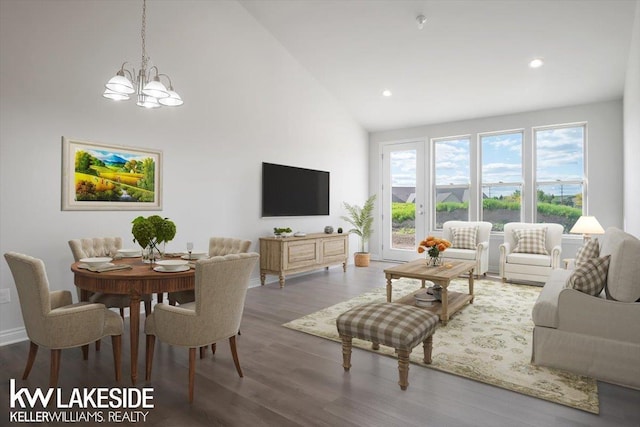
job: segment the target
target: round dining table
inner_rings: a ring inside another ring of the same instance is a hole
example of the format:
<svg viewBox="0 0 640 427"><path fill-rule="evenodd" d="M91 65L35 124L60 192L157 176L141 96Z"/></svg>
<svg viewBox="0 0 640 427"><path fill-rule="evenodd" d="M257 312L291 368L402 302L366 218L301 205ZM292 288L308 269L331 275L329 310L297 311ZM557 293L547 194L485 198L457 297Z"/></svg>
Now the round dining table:
<svg viewBox="0 0 640 427"><path fill-rule="evenodd" d="M170 272L159 272L154 270L150 264L145 263L139 258L124 258L111 261L115 266L128 266L132 268L99 272L86 269L81 267L82 263L78 262L72 264L71 269L74 274L74 284L81 289L80 299L84 301L89 299L90 292L98 292L112 294L128 295L130 299L130 340L131 376L132 384L136 384L137 376L140 322L140 301L142 296L148 294L161 294L165 292L172 292L186 290L193 290L195 286L195 271L192 267L188 271Z"/></svg>

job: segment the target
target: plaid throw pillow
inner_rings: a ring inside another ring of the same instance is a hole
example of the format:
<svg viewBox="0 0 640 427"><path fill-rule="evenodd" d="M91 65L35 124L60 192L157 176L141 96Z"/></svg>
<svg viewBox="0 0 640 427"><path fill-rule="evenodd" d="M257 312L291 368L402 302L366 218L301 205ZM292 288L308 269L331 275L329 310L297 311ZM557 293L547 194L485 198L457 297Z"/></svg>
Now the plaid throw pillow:
<svg viewBox="0 0 640 427"><path fill-rule="evenodd" d="M545 246L547 227L542 228L518 229L513 230L514 236L517 240L517 244L513 251L515 253L521 253L536 254L549 255L549 254Z"/></svg>
<svg viewBox="0 0 640 427"><path fill-rule="evenodd" d="M453 237L452 242L452 248L469 249L476 249L476 240L478 227L476 226L474 227L452 227L451 232Z"/></svg>
<svg viewBox="0 0 640 427"><path fill-rule="evenodd" d="M599 242L595 239L586 241L583 246L577 251L575 261L575 266L578 267L588 260L592 258L597 258L599 255Z"/></svg>
<svg viewBox="0 0 640 427"><path fill-rule="evenodd" d="M605 287L610 257L608 254L607 256L600 258L592 258L587 260L574 270L569 279L566 286L588 294L594 296L599 295Z"/></svg>

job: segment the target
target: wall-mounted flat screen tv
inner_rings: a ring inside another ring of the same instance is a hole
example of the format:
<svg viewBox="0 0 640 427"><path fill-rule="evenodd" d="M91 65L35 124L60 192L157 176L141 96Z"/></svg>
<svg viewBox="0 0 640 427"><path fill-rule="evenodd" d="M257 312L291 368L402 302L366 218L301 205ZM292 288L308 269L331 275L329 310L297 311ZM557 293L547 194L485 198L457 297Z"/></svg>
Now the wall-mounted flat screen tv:
<svg viewBox="0 0 640 427"><path fill-rule="evenodd" d="M329 172L302 168L262 162L262 217L297 216L310 216L329 215L329 188L330 176Z"/></svg>

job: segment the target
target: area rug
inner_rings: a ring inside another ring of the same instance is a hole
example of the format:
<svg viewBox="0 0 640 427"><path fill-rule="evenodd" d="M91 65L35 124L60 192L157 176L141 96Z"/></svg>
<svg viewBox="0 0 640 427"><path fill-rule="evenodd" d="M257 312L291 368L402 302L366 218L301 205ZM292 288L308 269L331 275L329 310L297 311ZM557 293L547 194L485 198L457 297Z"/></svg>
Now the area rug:
<svg viewBox="0 0 640 427"><path fill-rule="evenodd" d="M597 383L594 379L569 373L564 371L535 366L530 363L533 323L531 319L532 308L540 292L541 287L507 284L486 280L476 280L474 288L475 294L474 303L466 306L452 317L446 326L441 325L435 332L431 365L426 365L422 360L422 346L417 347L411 354L411 363L446 372L538 398L597 414L599 410ZM284 324L285 327L338 342L340 342L335 322L338 315L359 304L386 301L386 289L382 287L314 313ZM421 287L419 280L401 279L393 282L393 301ZM452 282L449 289L461 292L468 292L468 279L460 279ZM371 343L354 338L352 346L371 351ZM395 358L395 350L381 345L379 353ZM340 352L337 348L336 357L341 360Z"/></svg>

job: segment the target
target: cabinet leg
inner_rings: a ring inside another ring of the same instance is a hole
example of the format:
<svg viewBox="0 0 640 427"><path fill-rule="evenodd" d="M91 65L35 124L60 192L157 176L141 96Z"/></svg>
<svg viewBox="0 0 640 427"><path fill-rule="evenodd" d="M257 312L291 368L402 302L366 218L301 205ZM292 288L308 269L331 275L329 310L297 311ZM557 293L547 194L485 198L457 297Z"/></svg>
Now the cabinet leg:
<svg viewBox="0 0 640 427"><path fill-rule="evenodd" d="M266 274L261 272L260 275L261 286L264 286L265 284L266 278Z"/></svg>
<svg viewBox="0 0 640 427"><path fill-rule="evenodd" d="M343 267L343 272L346 272L347 270L347 263L346 261L342 263Z"/></svg>
<svg viewBox="0 0 640 427"><path fill-rule="evenodd" d="M284 288L285 280L285 279L284 275L280 275L279 278L279 284L280 288Z"/></svg>

